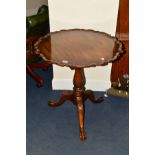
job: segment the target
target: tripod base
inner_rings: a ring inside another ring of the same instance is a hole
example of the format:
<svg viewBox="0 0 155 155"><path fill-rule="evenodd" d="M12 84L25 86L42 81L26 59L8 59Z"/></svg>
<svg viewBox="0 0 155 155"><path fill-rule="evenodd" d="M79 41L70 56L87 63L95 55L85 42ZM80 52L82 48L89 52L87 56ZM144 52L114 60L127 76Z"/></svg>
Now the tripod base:
<svg viewBox="0 0 155 155"><path fill-rule="evenodd" d="M74 87L72 92L67 92L63 93L59 100L60 101L56 101L50 100L48 101L48 105L52 107L56 107L62 105L65 101L69 100L70 101L77 107L77 111L79 124L80 136L80 140L84 140L88 137L86 137L86 133L84 127L84 122L85 108L84 101L88 99L94 104L100 103L104 100L103 97L97 97L96 99L92 90L85 90L85 86L84 88L86 82L85 81L84 69L82 68L78 68L74 70L76 71L75 72L73 81Z"/></svg>

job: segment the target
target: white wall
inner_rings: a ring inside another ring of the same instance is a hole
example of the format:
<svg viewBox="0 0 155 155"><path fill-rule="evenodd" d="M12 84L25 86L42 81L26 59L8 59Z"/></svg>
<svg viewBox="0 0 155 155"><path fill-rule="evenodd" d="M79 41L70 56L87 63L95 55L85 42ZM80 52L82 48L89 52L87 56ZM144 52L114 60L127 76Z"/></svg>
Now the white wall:
<svg viewBox="0 0 155 155"><path fill-rule="evenodd" d="M29 16L37 13L39 7L44 4L47 5L48 5L48 0L26 0L26 15Z"/></svg>
<svg viewBox="0 0 155 155"><path fill-rule="evenodd" d="M50 21L50 32L62 29L81 28L98 30L99 31L103 31L115 36L118 9L119 1L120 0L64 0L66 1L60 0L48 0L49 9ZM86 77L87 81L86 84L86 88L95 90L102 91L109 88L110 86L110 82L111 64L107 65L109 66L102 67L98 67L85 69ZM52 84L54 90L55 89L72 89L73 85L72 86L73 71L66 67L60 67L55 65L53 66L54 76Z"/></svg>

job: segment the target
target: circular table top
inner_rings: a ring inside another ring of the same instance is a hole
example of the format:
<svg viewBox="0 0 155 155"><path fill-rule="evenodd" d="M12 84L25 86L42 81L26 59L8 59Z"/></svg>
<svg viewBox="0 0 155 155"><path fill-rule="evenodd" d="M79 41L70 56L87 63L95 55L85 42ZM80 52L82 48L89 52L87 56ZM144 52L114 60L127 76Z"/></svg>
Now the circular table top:
<svg viewBox="0 0 155 155"><path fill-rule="evenodd" d="M123 51L123 46L121 42L115 37L110 36L110 35L103 32L93 31L95 30L74 29L70 29L68 30L64 30L53 32L52 32L41 38L35 43L36 53L38 54L46 61L50 63L56 64L61 66L65 66L73 68L80 68L105 65L117 59ZM115 50L116 52L113 51Z"/></svg>

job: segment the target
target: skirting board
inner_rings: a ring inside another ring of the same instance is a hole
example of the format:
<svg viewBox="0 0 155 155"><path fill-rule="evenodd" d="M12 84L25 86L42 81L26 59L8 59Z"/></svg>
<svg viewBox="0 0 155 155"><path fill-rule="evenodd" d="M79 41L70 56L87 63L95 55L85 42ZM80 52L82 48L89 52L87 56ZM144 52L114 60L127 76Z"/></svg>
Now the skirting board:
<svg viewBox="0 0 155 155"><path fill-rule="evenodd" d="M85 87L87 88L85 89L92 89L94 91L105 91L111 87L111 85L110 81L96 80L87 80L86 83ZM52 82L52 89L55 90L72 90L73 88L73 81L70 79L53 79Z"/></svg>

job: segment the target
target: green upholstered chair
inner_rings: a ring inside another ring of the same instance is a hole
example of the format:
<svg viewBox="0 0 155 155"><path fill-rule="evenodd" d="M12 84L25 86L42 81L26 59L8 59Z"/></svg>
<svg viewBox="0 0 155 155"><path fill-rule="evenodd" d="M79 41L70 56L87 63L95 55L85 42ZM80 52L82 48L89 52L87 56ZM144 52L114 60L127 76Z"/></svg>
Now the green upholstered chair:
<svg viewBox="0 0 155 155"><path fill-rule="evenodd" d="M41 36L45 35L50 32L49 27L49 21L48 8L45 4L38 9L38 11L37 13L38 14L27 17L26 18L26 70L27 74L28 74L35 80L38 87L42 86L44 81L41 77L34 72L33 68L36 68L45 69L49 67L49 64L46 63L40 60L42 59L35 53L34 44Z"/></svg>

